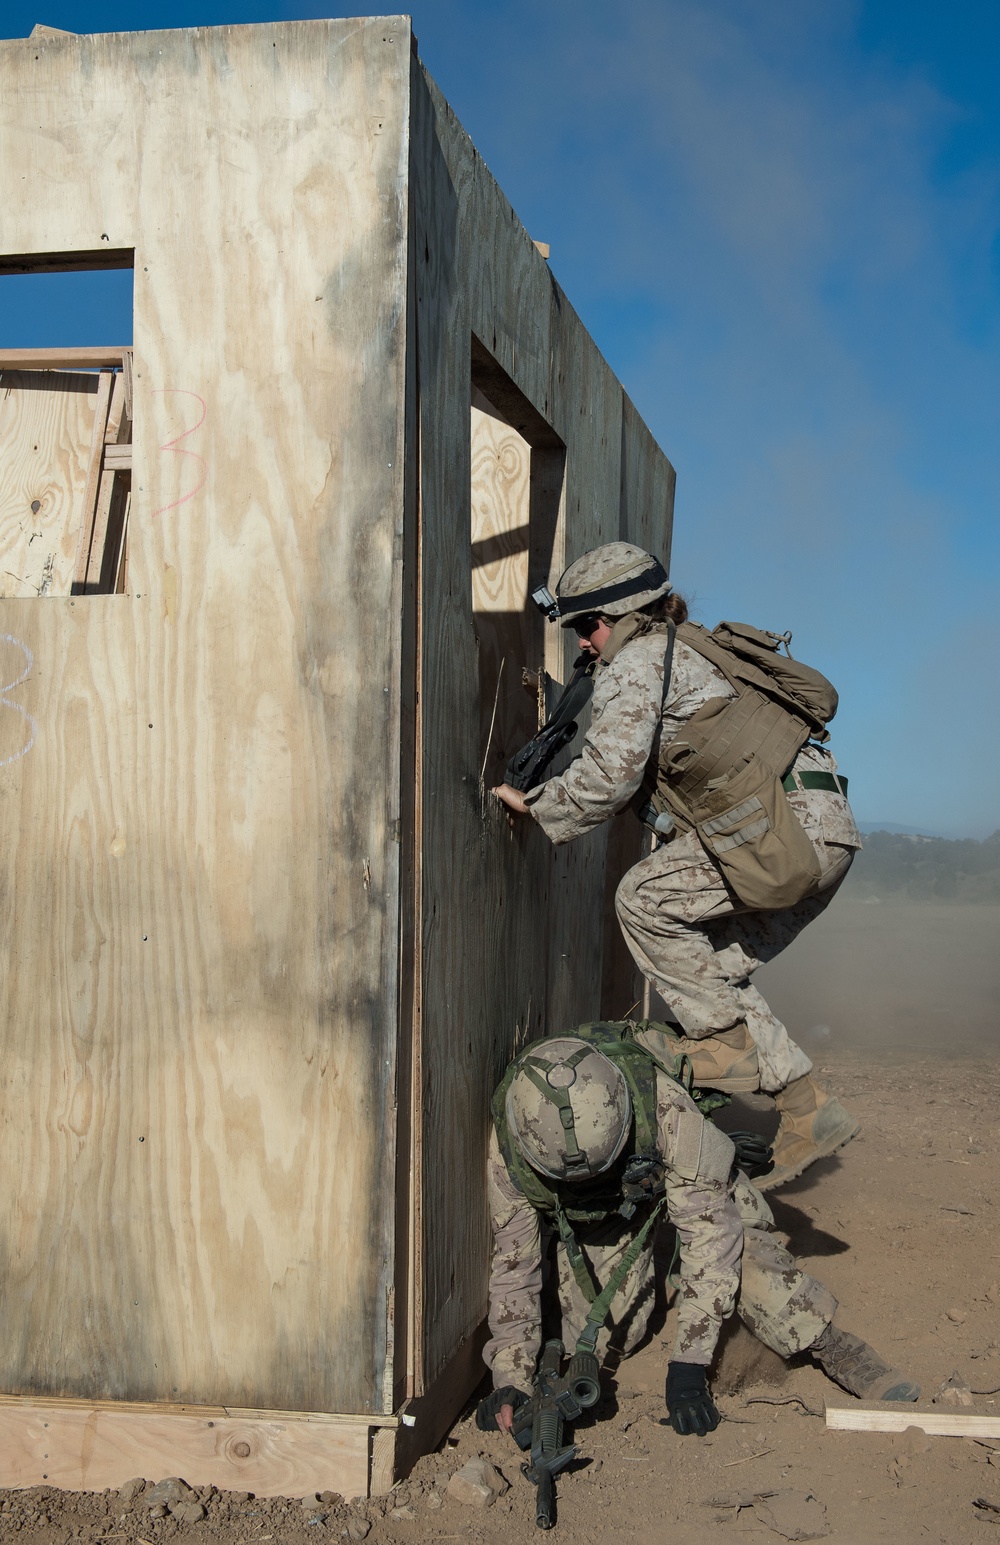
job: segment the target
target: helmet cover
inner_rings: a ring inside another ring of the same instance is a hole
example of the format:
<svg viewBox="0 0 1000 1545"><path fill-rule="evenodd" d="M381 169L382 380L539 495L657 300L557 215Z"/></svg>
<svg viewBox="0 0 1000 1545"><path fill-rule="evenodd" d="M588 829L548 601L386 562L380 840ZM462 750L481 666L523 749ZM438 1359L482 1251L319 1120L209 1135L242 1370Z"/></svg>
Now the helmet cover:
<svg viewBox="0 0 1000 1545"><path fill-rule="evenodd" d="M619 1155L628 1137L632 1120L632 1104L628 1086L620 1069L592 1045L576 1037L555 1037L536 1044L522 1052L517 1071L506 1093L506 1117L512 1135L525 1158L539 1173L558 1181L586 1180L607 1170Z"/></svg>
<svg viewBox="0 0 1000 1545"><path fill-rule="evenodd" d="M556 587L561 625L566 626L579 617L592 613L619 617L641 608L669 593L671 588L666 572L659 560L642 548L628 542L612 542L589 551L569 565L560 578Z"/></svg>

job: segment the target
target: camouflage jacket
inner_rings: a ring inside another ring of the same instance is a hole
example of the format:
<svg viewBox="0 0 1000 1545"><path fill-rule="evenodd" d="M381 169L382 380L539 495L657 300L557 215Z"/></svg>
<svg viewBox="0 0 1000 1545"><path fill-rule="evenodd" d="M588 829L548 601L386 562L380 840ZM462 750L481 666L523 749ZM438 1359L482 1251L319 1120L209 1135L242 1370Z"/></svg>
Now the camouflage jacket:
<svg viewBox="0 0 1000 1545"><path fill-rule="evenodd" d="M735 689L712 663L678 639L675 645L670 684L664 701L663 684L666 632L656 630L628 640L609 663L600 662L596 671L590 724L579 755L562 774L549 780L525 795L531 814L554 843L562 844L584 834L629 805L639 789L650 757L657 758L662 739L668 742L709 699L734 697ZM811 817L821 823L824 841L860 848L861 841L846 799L838 793L815 790L788 796L800 819L808 806ZM795 770L836 771L836 763L829 750L806 744L793 764Z"/></svg>
<svg viewBox="0 0 1000 1545"><path fill-rule="evenodd" d="M732 1145L713 1127L709 1127L689 1096L670 1078L657 1074L657 1119L661 1154L666 1164L667 1213L677 1232L680 1248L678 1321L672 1359L708 1365L711 1360L724 1319L732 1312L738 1287L743 1241L743 1226L729 1179L707 1179L698 1177L697 1143L703 1128L708 1127L714 1153L732 1154ZM515 1187L507 1171L493 1131L489 1147L488 1190L493 1226L493 1255L490 1282L489 1321L491 1336L483 1354L497 1388L507 1385L528 1389L540 1348L540 1298L542 1286L542 1218ZM692 1136L696 1145L692 1159Z"/></svg>

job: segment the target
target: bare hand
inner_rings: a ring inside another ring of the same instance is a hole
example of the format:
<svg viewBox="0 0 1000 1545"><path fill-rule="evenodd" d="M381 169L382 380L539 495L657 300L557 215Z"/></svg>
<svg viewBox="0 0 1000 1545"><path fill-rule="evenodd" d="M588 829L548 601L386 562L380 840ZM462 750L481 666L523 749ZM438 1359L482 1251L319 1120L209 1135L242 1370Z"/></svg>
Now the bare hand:
<svg viewBox="0 0 1000 1545"><path fill-rule="evenodd" d="M507 808L513 815L525 815L529 814L529 808L522 793L505 783L494 787L491 791Z"/></svg>
<svg viewBox="0 0 1000 1545"><path fill-rule="evenodd" d="M497 1427L503 1432L511 1432L513 1417L513 1407L509 1404L504 1404L500 1409L496 1416Z"/></svg>

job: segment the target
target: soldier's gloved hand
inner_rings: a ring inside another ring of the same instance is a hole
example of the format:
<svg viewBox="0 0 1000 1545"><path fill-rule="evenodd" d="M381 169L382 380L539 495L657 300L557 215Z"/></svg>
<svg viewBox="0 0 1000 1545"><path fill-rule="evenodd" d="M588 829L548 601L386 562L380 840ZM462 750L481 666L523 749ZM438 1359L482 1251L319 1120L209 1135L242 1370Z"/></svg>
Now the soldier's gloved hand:
<svg viewBox="0 0 1000 1545"><path fill-rule="evenodd" d="M766 1175L774 1168L773 1149L760 1134L748 1131L735 1131L728 1134L736 1149L734 1164L736 1169L741 1170L751 1179Z"/></svg>
<svg viewBox="0 0 1000 1545"><path fill-rule="evenodd" d="M703 1436L717 1428L721 1418L708 1390L706 1368L702 1365L671 1361L668 1365L665 1396L670 1423L678 1434Z"/></svg>
<svg viewBox="0 0 1000 1545"><path fill-rule="evenodd" d="M493 1391L482 1399L478 1404L476 1412L476 1423L479 1430L486 1432L498 1430L498 1417L503 1406L509 1406L514 1412L529 1399L528 1395L513 1386L505 1386Z"/></svg>

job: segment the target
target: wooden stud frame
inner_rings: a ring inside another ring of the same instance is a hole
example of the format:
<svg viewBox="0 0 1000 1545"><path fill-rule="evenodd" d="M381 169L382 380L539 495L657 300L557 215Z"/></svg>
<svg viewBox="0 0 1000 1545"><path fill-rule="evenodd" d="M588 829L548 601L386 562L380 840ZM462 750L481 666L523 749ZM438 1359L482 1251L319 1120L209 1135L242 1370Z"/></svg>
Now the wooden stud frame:
<svg viewBox="0 0 1000 1545"><path fill-rule="evenodd" d="M125 538L131 494L132 446L131 392L131 348L81 349L0 349L0 404L14 392L47 393L52 417L62 416L60 398L67 392L78 393L92 382L80 372L98 370L85 475L79 499L72 502L66 516L77 537L69 594L78 595L117 592L123 579ZM17 467L31 451L27 441L38 433L38 414L20 422L5 438L2 448L4 469ZM55 594L48 586L37 594Z"/></svg>

